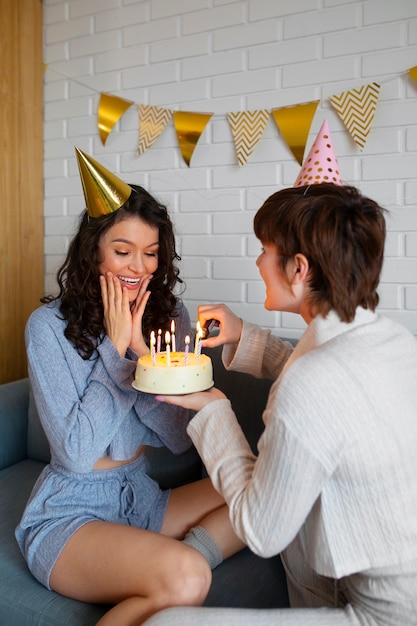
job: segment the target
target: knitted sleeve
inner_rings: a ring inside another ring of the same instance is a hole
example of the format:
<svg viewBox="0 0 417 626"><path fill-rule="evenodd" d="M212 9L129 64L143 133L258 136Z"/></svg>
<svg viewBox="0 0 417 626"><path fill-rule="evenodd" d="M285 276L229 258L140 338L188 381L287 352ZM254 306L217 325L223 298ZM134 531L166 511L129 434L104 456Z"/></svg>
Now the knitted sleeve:
<svg viewBox="0 0 417 626"><path fill-rule="evenodd" d="M228 369L242 372L250 374L258 378L266 378L271 380L275 380L293 351L293 347L289 342L281 340L279 337L273 336L269 330L262 329L258 326L247 321L243 321L242 333L239 343L235 344L225 344L222 356L224 365Z"/></svg>
<svg viewBox="0 0 417 626"><path fill-rule="evenodd" d="M185 430L192 413L179 408L162 406L150 395L137 392L132 386L136 364L136 358L122 358L110 340L106 336L97 348L97 354L89 360L84 361L64 335L65 321L60 319L58 307L44 306L35 311L29 319L26 328L26 343L30 378L39 415L50 444L53 459L72 471L81 472L90 471L98 458L108 454L111 458L126 459L133 455L141 443L158 446L165 445L175 452L183 451L192 444ZM189 318L184 306L180 315L180 330L189 330Z"/></svg>
<svg viewBox="0 0 417 626"><path fill-rule="evenodd" d="M111 341L106 337L100 347L100 355L92 362L83 360L63 334L63 322L58 319L54 311L41 306L30 318L26 327L26 339L29 373L39 415L50 444L55 460L71 470L79 472L90 471L95 461L105 454L115 434L136 400L135 390L127 391L133 375L134 362L121 358Z"/></svg>
<svg viewBox="0 0 417 626"><path fill-rule="evenodd" d="M266 558L277 554L287 547L299 530L319 494L326 475L324 468L300 443L291 433L286 432L283 422L276 422L262 437L262 444L259 456L254 456L236 420L228 400L220 400L207 405L190 423L188 431L206 467L214 486L224 497L229 507L232 524L239 537L257 554Z"/></svg>

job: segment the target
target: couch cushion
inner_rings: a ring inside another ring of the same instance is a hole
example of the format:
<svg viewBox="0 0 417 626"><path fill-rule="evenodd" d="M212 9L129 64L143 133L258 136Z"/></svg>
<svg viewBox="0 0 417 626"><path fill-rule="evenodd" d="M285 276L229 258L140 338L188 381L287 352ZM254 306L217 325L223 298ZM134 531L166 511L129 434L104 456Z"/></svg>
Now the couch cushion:
<svg viewBox="0 0 417 626"><path fill-rule="evenodd" d="M0 470L10 465L26 458L26 442L28 403L27 390L27 379L23 379L0 385Z"/></svg>
<svg viewBox="0 0 417 626"><path fill-rule="evenodd" d="M288 607L289 603L285 571L279 556L266 559L259 557L247 548L226 560L214 570L212 584L204 606L215 607L256 608L281 608Z"/></svg>
<svg viewBox="0 0 417 626"><path fill-rule="evenodd" d="M203 475L203 468L201 460L194 446L192 446L187 450L180 454L175 454L165 447L157 448L147 447L145 453L150 462L150 469L149 473L152 478L158 482L162 489L173 488L201 479Z"/></svg>
<svg viewBox="0 0 417 626"><path fill-rule="evenodd" d="M21 554L14 536L14 530L21 517L26 502L33 486L44 465L39 461L26 460L0 471L0 500L1 504L0 527L0 623L9 626L31 626L38 624L44 626L93 626L106 611L106 607L88 604L69 599L47 590L32 577Z"/></svg>
<svg viewBox="0 0 417 626"><path fill-rule="evenodd" d="M28 418L28 433L27 454L28 458L44 462L49 462L50 458L50 449L48 441L40 421L36 406L32 389L29 382L29 395Z"/></svg>

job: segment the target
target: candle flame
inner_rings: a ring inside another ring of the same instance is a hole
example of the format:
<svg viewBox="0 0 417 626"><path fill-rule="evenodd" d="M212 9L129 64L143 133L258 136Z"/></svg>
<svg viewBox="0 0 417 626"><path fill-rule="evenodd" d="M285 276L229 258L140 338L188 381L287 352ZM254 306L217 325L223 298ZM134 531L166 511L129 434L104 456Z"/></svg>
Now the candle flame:
<svg viewBox="0 0 417 626"><path fill-rule="evenodd" d="M171 339L169 331L166 331L165 336L165 340L166 344L170 344L170 339Z"/></svg>

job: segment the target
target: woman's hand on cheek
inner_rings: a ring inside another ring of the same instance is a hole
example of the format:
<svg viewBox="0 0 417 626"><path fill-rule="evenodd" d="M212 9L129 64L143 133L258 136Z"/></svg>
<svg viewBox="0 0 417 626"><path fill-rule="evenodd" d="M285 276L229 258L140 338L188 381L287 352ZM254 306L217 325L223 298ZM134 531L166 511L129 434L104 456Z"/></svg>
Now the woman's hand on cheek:
<svg viewBox="0 0 417 626"><path fill-rule="evenodd" d="M102 299L104 311L104 326L108 337L113 343L121 356L125 356L126 351L130 343L132 334L132 318L127 290L122 288L118 279L111 272L107 272L105 276L100 275L100 283Z"/></svg>
<svg viewBox="0 0 417 626"><path fill-rule="evenodd" d="M158 395L154 397L157 401L179 406L188 409L198 411L205 407L207 404L220 399L226 399L226 396L219 390L214 387L207 391L184 395Z"/></svg>
<svg viewBox="0 0 417 626"><path fill-rule="evenodd" d="M151 275L142 278L139 291L135 301L132 305L131 309L132 319L132 334L130 346L138 356L144 356L149 350L143 336L142 327L142 321L145 309L151 292L147 290L150 282L153 276Z"/></svg>

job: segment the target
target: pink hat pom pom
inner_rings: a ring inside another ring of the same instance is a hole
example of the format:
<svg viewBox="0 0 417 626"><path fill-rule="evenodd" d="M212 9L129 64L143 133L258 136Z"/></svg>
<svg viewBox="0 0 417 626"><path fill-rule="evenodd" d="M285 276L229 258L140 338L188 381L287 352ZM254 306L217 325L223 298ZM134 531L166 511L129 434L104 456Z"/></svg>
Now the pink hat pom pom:
<svg viewBox="0 0 417 626"><path fill-rule="evenodd" d="M333 183L339 185L343 185L339 172L339 168L332 142L327 120L324 120L319 132L311 149L294 184L294 187L324 183Z"/></svg>

